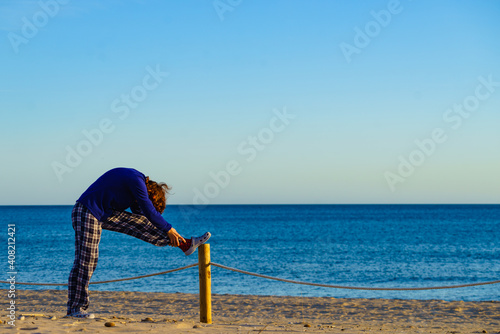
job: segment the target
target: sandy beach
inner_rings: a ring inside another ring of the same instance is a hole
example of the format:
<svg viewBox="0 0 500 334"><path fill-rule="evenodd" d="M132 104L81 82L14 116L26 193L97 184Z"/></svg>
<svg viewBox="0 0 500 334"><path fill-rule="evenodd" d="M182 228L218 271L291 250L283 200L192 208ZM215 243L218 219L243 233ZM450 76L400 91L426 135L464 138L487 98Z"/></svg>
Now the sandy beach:
<svg viewBox="0 0 500 334"><path fill-rule="evenodd" d="M91 312L96 315L96 319L80 320L63 318L65 314L66 290L17 290L17 304L15 328L8 324L8 314L6 302L0 313L3 322L0 326L0 333L24 332L31 333L71 333L75 332L98 333L112 333L116 332L131 333L269 333L296 332L327 333L500 333L500 301L475 302L428 300L344 299L325 297L295 297L228 295L213 295L213 324L204 324L199 322L198 296L194 294L170 293L112 292L91 291ZM1 290L3 296L7 296L7 290Z"/></svg>

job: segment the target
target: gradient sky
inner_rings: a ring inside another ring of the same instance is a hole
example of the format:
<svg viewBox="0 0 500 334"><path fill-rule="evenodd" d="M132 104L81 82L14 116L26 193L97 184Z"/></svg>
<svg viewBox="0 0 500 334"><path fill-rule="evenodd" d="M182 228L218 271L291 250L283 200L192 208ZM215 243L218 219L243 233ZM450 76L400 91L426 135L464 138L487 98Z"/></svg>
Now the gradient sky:
<svg viewBox="0 0 500 334"><path fill-rule="evenodd" d="M173 185L172 204L275 203L497 203L500 199L500 38L500 1L435 1L219 0L135 1L5 0L0 5L0 75L1 147L0 204L71 204L102 172L117 166L135 167L156 180ZM69 151L79 149L87 155L68 160ZM290 118L282 120L275 115L286 112ZM92 144L83 132L94 134ZM100 137L94 128L108 131ZM430 141L436 128L441 134Z"/></svg>

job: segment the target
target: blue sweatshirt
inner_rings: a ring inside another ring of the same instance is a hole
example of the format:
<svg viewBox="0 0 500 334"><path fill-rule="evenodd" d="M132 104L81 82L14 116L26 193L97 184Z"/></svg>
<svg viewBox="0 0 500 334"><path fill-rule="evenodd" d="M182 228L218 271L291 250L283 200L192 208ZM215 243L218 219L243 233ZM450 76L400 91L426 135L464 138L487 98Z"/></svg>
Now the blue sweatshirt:
<svg viewBox="0 0 500 334"><path fill-rule="evenodd" d="M77 201L85 206L99 221L103 221L111 215L113 210L124 211L129 207L133 213L139 214L144 216L156 226L167 233L172 227L155 208L149 198L145 181L146 179L145 175L135 169L127 168L116 168L107 172L97 179L81 196Z"/></svg>

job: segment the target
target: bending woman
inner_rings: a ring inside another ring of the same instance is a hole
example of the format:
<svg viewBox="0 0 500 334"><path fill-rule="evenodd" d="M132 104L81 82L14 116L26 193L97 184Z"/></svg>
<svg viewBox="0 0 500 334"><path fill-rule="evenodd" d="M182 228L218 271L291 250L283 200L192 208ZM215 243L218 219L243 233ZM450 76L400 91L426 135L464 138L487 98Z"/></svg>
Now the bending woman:
<svg viewBox="0 0 500 334"><path fill-rule="evenodd" d="M102 229L123 233L140 239L156 246L166 246L179 247L186 255L190 255L211 237L209 231L200 237L193 237L187 240L182 237L161 215L166 207L166 195L170 189L165 183L156 183L137 170L129 168L116 168L107 172L97 179L81 196L77 201L72 212L72 222L75 233L75 260L69 276L67 312L67 317L84 318L94 318L94 315L86 312L89 305L89 282L96 267L98 258L100 237ZM132 213L124 210L130 208Z"/></svg>

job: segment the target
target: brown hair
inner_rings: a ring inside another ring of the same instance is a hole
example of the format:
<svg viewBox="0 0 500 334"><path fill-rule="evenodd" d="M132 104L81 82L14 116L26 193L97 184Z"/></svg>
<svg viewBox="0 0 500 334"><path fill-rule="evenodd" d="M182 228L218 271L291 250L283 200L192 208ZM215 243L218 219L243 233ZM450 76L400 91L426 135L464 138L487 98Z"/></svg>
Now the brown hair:
<svg viewBox="0 0 500 334"><path fill-rule="evenodd" d="M156 210L160 213L164 212L166 205L166 196L171 188L165 183L158 183L149 179L149 177L146 177L146 185L148 193L148 196Z"/></svg>

